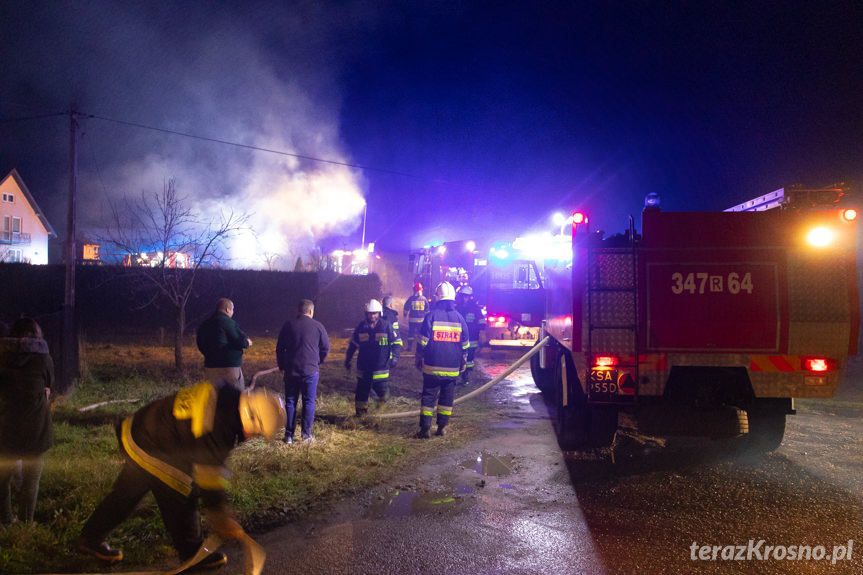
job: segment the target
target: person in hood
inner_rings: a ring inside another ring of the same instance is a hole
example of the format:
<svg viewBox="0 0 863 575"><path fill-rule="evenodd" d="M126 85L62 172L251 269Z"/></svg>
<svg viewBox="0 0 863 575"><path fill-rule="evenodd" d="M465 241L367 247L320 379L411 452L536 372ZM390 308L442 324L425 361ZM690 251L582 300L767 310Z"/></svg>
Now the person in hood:
<svg viewBox="0 0 863 575"><path fill-rule="evenodd" d="M49 401L50 391L54 381L54 365L41 329L37 322L29 318L21 318L14 322L7 337L0 338L0 524L7 525L15 521L12 511L11 496L11 485L20 461L22 482L18 507L18 521L33 522L45 452L53 446L54 438Z"/></svg>

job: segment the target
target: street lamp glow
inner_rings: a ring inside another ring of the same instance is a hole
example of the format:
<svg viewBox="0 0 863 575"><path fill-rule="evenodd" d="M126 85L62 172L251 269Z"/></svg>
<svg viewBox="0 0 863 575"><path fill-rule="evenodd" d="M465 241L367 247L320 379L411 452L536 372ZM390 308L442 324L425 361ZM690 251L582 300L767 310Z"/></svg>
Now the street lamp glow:
<svg viewBox="0 0 863 575"><path fill-rule="evenodd" d="M559 212L555 212L552 217L552 221L555 226L561 226L565 224L567 220L566 216Z"/></svg>

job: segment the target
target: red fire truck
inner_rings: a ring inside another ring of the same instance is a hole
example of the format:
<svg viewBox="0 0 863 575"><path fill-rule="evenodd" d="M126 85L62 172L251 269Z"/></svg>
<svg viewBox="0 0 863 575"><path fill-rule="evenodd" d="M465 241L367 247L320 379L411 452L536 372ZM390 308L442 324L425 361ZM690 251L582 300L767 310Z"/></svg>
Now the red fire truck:
<svg viewBox="0 0 863 575"><path fill-rule="evenodd" d="M846 188L809 189L784 188L721 212L663 212L650 196L642 215L642 231L637 234L631 217L628 231L610 238L591 231L587 214L573 214L573 265L547 271L549 295L545 330L553 341L532 358L532 374L538 386L556 407L558 434L562 446L609 445L614 438L621 410L633 414L639 428L656 435L740 435L740 443L760 452L774 450L783 440L786 415L795 413L794 398L830 398L835 394L848 358L857 353L859 322L855 218Z"/></svg>
<svg viewBox="0 0 863 575"><path fill-rule="evenodd" d="M543 281L541 265L529 257L519 248L518 241L480 244L472 240L460 240L424 248L410 255L415 281L423 284L430 292L440 281L449 281L455 288L470 284L477 302L487 311L487 325L482 344L494 347L532 347L537 341L544 315L547 296Z"/></svg>

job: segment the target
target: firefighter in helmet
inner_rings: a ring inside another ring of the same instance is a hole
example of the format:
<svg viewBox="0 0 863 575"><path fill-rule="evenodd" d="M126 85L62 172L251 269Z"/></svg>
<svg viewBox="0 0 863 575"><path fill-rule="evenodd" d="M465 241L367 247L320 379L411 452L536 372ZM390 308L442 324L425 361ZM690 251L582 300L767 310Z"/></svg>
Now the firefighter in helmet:
<svg viewBox="0 0 863 575"><path fill-rule="evenodd" d="M417 438L428 439L435 409L437 407L437 426L436 435L444 435L452 412L455 386L459 374L464 370L466 363L466 355L469 345L468 328L464 319L455 308L455 290L449 282L443 282L436 287L434 308L427 314L420 329L415 364L423 373L423 385L420 418L420 429L416 435Z"/></svg>
<svg viewBox="0 0 863 575"><path fill-rule="evenodd" d="M474 371L474 361L475 355L478 349L480 338L480 332L486 329L486 317L483 309L474 299L473 289L469 286L463 286L458 289L456 298L457 300L456 309L463 317L468 327L469 337L469 346L466 358L466 370L461 374L462 384L468 384L470 372Z"/></svg>
<svg viewBox="0 0 863 575"><path fill-rule="evenodd" d="M244 529L230 516L227 502L226 485L227 470L225 464L233 448L250 437L272 438L284 428L286 420L284 403L280 396L264 389L241 391L226 383L215 385L205 382L152 402L137 411L118 426L118 438L125 461L111 491L90 516L75 544L79 551L110 563L123 560L123 551L107 546L104 538L128 516L146 494L152 492L181 561L185 562L194 557L203 543L198 500L207 511L206 517L213 531L223 540L241 537ZM214 551L188 569L196 570L217 568L228 561L223 553Z"/></svg>
<svg viewBox="0 0 863 575"><path fill-rule="evenodd" d="M397 365L401 350L401 346L391 324L381 318L383 308L379 301L372 299L365 306L365 319L355 329L347 349L344 363L346 370L350 373L353 355L358 351L357 368L357 385L355 395L356 416L362 416L367 414L371 389L376 393L379 407L389 399L389 370Z"/></svg>
<svg viewBox="0 0 863 575"><path fill-rule="evenodd" d="M429 301L423 294L423 287L421 283L414 283L413 288L413 295L407 299L404 307L403 314L408 323L408 332L406 344L406 350L411 351L414 340L417 336L426 314L429 310Z"/></svg>

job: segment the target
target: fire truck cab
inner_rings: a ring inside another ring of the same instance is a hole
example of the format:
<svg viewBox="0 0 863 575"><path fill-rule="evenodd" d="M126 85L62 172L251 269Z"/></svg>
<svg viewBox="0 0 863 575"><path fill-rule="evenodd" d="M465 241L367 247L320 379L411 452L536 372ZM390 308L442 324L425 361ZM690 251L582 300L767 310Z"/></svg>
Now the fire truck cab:
<svg viewBox="0 0 863 575"><path fill-rule="evenodd" d="M643 211L641 233L637 233L631 218L628 231L610 238L590 231L589 217L577 213L573 219L573 264L549 275L546 331L553 341L531 359L534 380L556 407L558 433L562 446L607 445L613 440L621 410L634 414L640 432L657 435L739 435L743 444L761 452L776 449L783 439L786 415L795 413L794 398L831 398L837 390L849 356L857 354L859 315L856 257L856 210L850 206L846 187L811 190L784 188L721 212L664 212L651 201Z"/></svg>

